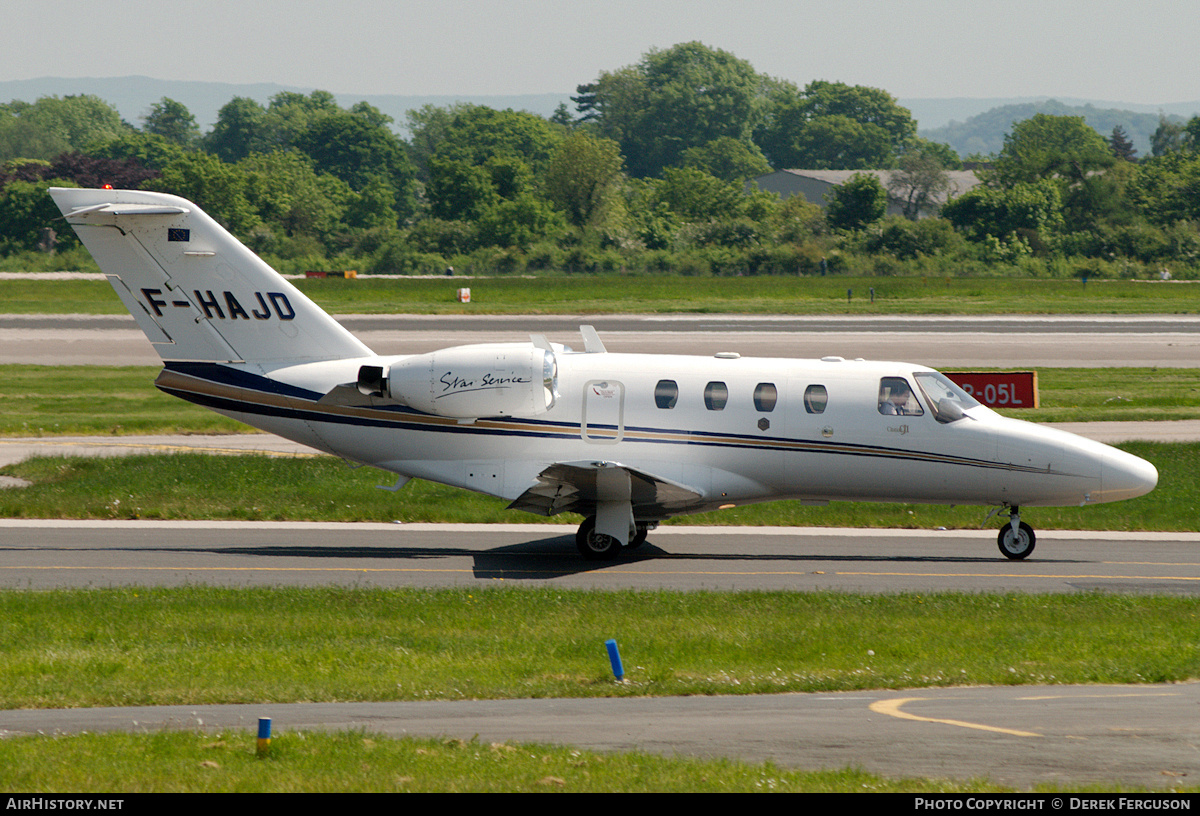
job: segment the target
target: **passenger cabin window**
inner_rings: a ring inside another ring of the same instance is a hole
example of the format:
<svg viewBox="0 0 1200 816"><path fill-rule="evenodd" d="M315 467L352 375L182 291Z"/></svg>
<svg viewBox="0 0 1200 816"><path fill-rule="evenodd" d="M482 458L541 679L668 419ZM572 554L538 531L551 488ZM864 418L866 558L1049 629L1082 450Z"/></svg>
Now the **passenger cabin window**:
<svg viewBox="0 0 1200 816"><path fill-rule="evenodd" d="M776 405L778 396L776 386L771 383L759 383L756 387L753 395L753 399L756 410L760 412L771 412Z"/></svg>
<svg viewBox="0 0 1200 816"><path fill-rule="evenodd" d="M806 412L812 414L822 414L827 406L828 398L827 390L825 386L817 384L808 386L805 391L803 401Z"/></svg>
<svg viewBox="0 0 1200 816"><path fill-rule="evenodd" d="M708 410L715 411L719 411L724 409L728 401L728 389L724 382L709 382L706 386L704 392L704 401Z"/></svg>
<svg viewBox="0 0 1200 816"><path fill-rule="evenodd" d="M883 377L881 381L879 397L879 413L886 415L918 416L924 413L920 403L916 400L908 383L903 377Z"/></svg>
<svg viewBox="0 0 1200 816"><path fill-rule="evenodd" d="M659 409L670 409L674 408L677 402L679 393L677 383L672 380L660 380L657 384L655 390L655 403Z"/></svg>

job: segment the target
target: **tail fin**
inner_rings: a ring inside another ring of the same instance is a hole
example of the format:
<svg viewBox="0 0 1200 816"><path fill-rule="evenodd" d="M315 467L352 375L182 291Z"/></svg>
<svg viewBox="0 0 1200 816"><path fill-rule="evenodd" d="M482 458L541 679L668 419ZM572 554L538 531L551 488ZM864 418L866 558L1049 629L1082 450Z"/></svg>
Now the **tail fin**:
<svg viewBox="0 0 1200 816"><path fill-rule="evenodd" d="M164 361L291 363L372 356L368 348L194 204L184 199L160 193L122 190L53 188L48 191Z"/></svg>

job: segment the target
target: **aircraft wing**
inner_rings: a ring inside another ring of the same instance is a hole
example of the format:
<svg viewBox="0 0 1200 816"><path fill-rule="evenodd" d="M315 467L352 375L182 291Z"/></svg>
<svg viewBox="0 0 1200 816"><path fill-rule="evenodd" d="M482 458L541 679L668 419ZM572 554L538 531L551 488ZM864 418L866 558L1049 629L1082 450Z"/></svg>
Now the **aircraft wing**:
<svg viewBox="0 0 1200 816"><path fill-rule="evenodd" d="M554 463L538 474L536 483L511 503L508 507L548 516L564 512L576 512L587 516L595 513L598 501L630 500L635 516L663 518L704 502L704 494L698 489L617 463L600 461Z"/></svg>

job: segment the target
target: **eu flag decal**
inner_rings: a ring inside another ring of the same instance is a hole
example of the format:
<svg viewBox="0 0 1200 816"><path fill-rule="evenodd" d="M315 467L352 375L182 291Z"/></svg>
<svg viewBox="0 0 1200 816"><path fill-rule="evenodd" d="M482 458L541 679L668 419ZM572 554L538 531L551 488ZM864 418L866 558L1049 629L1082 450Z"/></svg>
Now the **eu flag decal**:
<svg viewBox="0 0 1200 816"><path fill-rule="evenodd" d="M190 230L185 228L168 228L168 242L190 242Z"/></svg>

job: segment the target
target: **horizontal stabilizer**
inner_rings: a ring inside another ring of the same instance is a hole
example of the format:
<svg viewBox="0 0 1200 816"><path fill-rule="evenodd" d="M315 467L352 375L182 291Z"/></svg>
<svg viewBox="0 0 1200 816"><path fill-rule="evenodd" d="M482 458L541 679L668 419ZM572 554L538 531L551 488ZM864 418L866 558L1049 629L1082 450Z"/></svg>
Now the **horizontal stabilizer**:
<svg viewBox="0 0 1200 816"><path fill-rule="evenodd" d="M172 215L185 214L190 211L185 207L172 205L142 204L122 204L111 202L75 208L65 215L71 218L77 218L94 213L104 213L118 215Z"/></svg>

